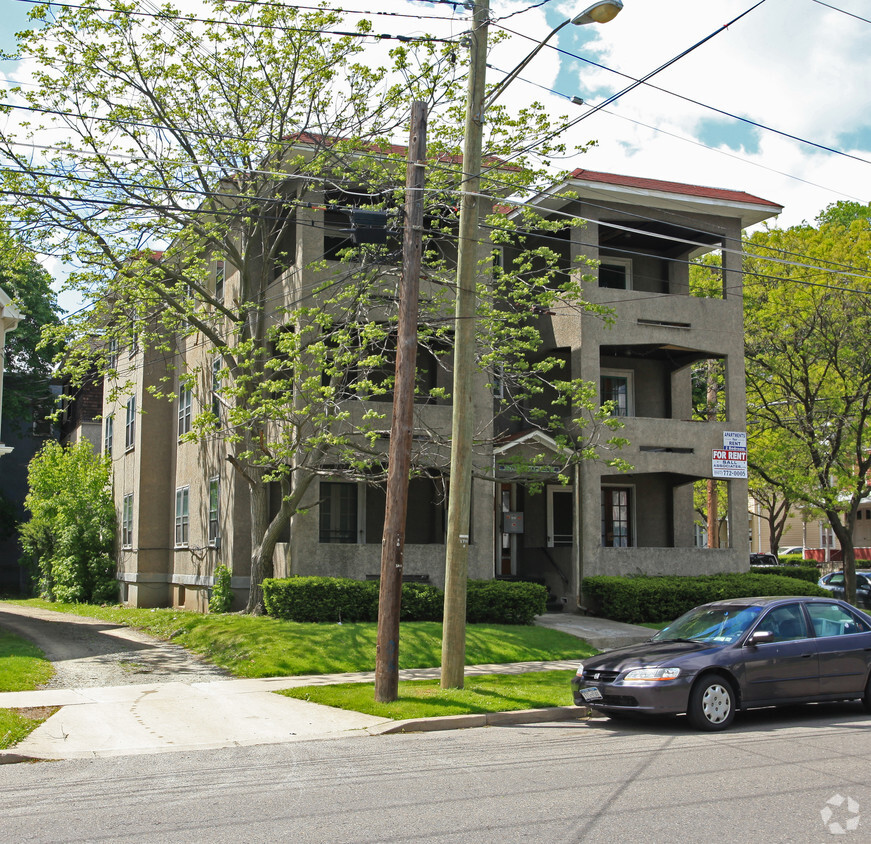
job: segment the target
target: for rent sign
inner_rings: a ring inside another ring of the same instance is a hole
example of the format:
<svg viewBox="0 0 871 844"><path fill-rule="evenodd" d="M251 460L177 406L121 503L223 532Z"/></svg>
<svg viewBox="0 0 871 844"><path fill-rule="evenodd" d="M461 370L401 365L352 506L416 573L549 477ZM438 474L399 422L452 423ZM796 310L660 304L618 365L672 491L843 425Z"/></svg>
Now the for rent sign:
<svg viewBox="0 0 871 844"><path fill-rule="evenodd" d="M747 478L747 453L745 449L724 448L712 450L712 477L717 478Z"/></svg>

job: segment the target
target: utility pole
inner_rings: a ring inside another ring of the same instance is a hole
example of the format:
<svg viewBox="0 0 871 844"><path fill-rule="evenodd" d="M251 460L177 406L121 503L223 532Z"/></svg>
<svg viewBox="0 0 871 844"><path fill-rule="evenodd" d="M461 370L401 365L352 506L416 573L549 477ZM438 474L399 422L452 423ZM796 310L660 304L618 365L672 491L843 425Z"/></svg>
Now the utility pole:
<svg viewBox="0 0 871 844"><path fill-rule="evenodd" d="M392 420L389 447L385 518L382 543L376 657L375 700L379 702L396 701L398 694L399 627L407 499L412 442L419 304L419 287L422 251L427 114L425 102L417 101L413 103L407 161L407 168L402 272L400 280L396 362Z"/></svg>
<svg viewBox="0 0 871 844"><path fill-rule="evenodd" d="M489 0L475 0L473 29L470 34L471 46L470 74L467 95L463 161L463 180L459 229L455 325L452 432L452 459L450 476L447 535L441 688L462 688L464 683L466 602L472 463L472 441L475 418L473 381L474 371L476 291L479 226L479 190L482 152Z"/></svg>
<svg viewBox="0 0 871 844"><path fill-rule="evenodd" d="M707 484L707 493L706 498L707 516L708 548L720 548L720 543L718 513L719 509L717 479L708 479ZM707 418L710 423L717 420L718 392L718 383L717 379L718 369L716 361L709 359L707 363L707 392L706 396L707 412Z"/></svg>

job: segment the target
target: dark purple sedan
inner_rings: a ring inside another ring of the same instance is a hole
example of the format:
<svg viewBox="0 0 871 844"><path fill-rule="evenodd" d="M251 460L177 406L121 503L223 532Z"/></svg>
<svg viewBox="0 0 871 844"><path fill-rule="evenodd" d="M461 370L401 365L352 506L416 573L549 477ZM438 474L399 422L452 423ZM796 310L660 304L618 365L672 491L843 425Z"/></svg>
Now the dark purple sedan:
<svg viewBox="0 0 871 844"><path fill-rule="evenodd" d="M593 707L614 718L627 714L687 714L689 721L699 730L724 730L732 723L736 710L784 704L861 699L866 711L871 712L871 617L848 604L828 598L764 597L725 600L706 604L686 613L643 644L616 649L585 660L572 682L575 704Z"/></svg>

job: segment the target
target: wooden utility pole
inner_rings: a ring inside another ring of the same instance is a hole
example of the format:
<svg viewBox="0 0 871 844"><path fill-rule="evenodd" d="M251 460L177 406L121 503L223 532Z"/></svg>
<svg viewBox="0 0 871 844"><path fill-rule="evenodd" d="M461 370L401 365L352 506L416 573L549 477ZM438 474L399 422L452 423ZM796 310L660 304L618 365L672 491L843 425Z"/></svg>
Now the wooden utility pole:
<svg viewBox="0 0 871 844"><path fill-rule="evenodd" d="M716 479L708 479L707 484L707 493L706 497L708 544L708 548L719 548L720 544L718 488ZM706 400L708 421L716 421L717 417L718 393L717 370L717 362L709 358L707 365L707 393Z"/></svg>
<svg viewBox="0 0 871 844"><path fill-rule="evenodd" d="M427 111L425 102L413 102L410 136L408 148L402 272L400 281L394 397L389 449L385 518L382 543L376 659L375 701L388 702L398 699L399 626L407 502L412 441L419 303L419 286L422 252Z"/></svg>

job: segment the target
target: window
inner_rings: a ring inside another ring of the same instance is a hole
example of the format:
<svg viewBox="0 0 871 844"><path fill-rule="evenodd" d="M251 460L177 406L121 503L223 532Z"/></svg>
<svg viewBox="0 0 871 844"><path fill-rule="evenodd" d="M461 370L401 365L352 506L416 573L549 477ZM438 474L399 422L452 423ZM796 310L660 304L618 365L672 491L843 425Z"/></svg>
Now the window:
<svg viewBox="0 0 871 844"><path fill-rule="evenodd" d="M180 385L178 399L178 435L179 437L191 431L192 399L192 391L189 385Z"/></svg>
<svg viewBox="0 0 871 844"><path fill-rule="evenodd" d="M133 539L133 492L125 495L123 499L121 529L121 543L123 548L131 548Z"/></svg>
<svg viewBox="0 0 871 844"><path fill-rule="evenodd" d="M633 373L629 370L612 370L602 369L600 373L600 399L602 404L609 401L614 403L613 415L619 417L627 417L634 416L634 394Z"/></svg>
<svg viewBox="0 0 871 844"><path fill-rule="evenodd" d="M573 542L573 487L547 486L547 547L571 546Z"/></svg>
<svg viewBox="0 0 871 844"><path fill-rule="evenodd" d="M117 338L111 338L108 343L107 362L108 369L117 370L118 362L118 342Z"/></svg>
<svg viewBox="0 0 871 844"><path fill-rule="evenodd" d="M135 396L131 396L128 401L126 407L125 440L125 450L129 451L134 448L135 444L136 410L136 400Z"/></svg>
<svg viewBox="0 0 871 844"><path fill-rule="evenodd" d="M215 297L218 301L223 303L224 299L225 268L225 264L224 260L220 259L215 261Z"/></svg>
<svg viewBox="0 0 871 844"><path fill-rule="evenodd" d="M132 335L131 342L128 352L128 358L131 359L136 356L139 350L138 337L138 333L134 332Z"/></svg>
<svg viewBox="0 0 871 844"><path fill-rule="evenodd" d="M219 394L221 389L221 379L220 375L221 369L221 360L217 355L212 362L212 382L211 386L212 404L212 412L215 417L220 419L222 406Z"/></svg>
<svg viewBox="0 0 871 844"><path fill-rule="evenodd" d="M819 637L826 637L846 635L862 632L868 632L869 626L862 620L837 604L817 603L809 603L805 605L810 616L815 635Z"/></svg>
<svg viewBox="0 0 871 844"><path fill-rule="evenodd" d="M356 543L358 523L358 489L356 484L345 482L320 482L319 522L319 542L324 543Z"/></svg>
<svg viewBox="0 0 871 844"><path fill-rule="evenodd" d="M789 641L806 638L808 634L804 617L799 604L790 604L772 609L760 622L756 628L756 632L769 632L773 634L772 641L777 642Z"/></svg>
<svg viewBox="0 0 871 844"><path fill-rule="evenodd" d="M105 418L104 441L104 456L111 458L112 456L114 419L111 415Z"/></svg>
<svg viewBox="0 0 871 844"><path fill-rule="evenodd" d="M209 503L208 526L208 544L213 547L219 547L220 532L219 523L219 478L213 478L209 480Z"/></svg>
<svg viewBox="0 0 871 844"><path fill-rule="evenodd" d="M176 489L175 524L175 547L187 547L189 543L189 486Z"/></svg>
<svg viewBox="0 0 871 844"><path fill-rule="evenodd" d="M632 260L627 258L601 257L599 271L599 287L613 289L632 290Z"/></svg>
<svg viewBox="0 0 871 844"><path fill-rule="evenodd" d="M602 509L601 518L602 536L601 541L603 547L629 547L633 546L632 535L631 507L632 503L631 488L625 487L603 487L602 492Z"/></svg>

